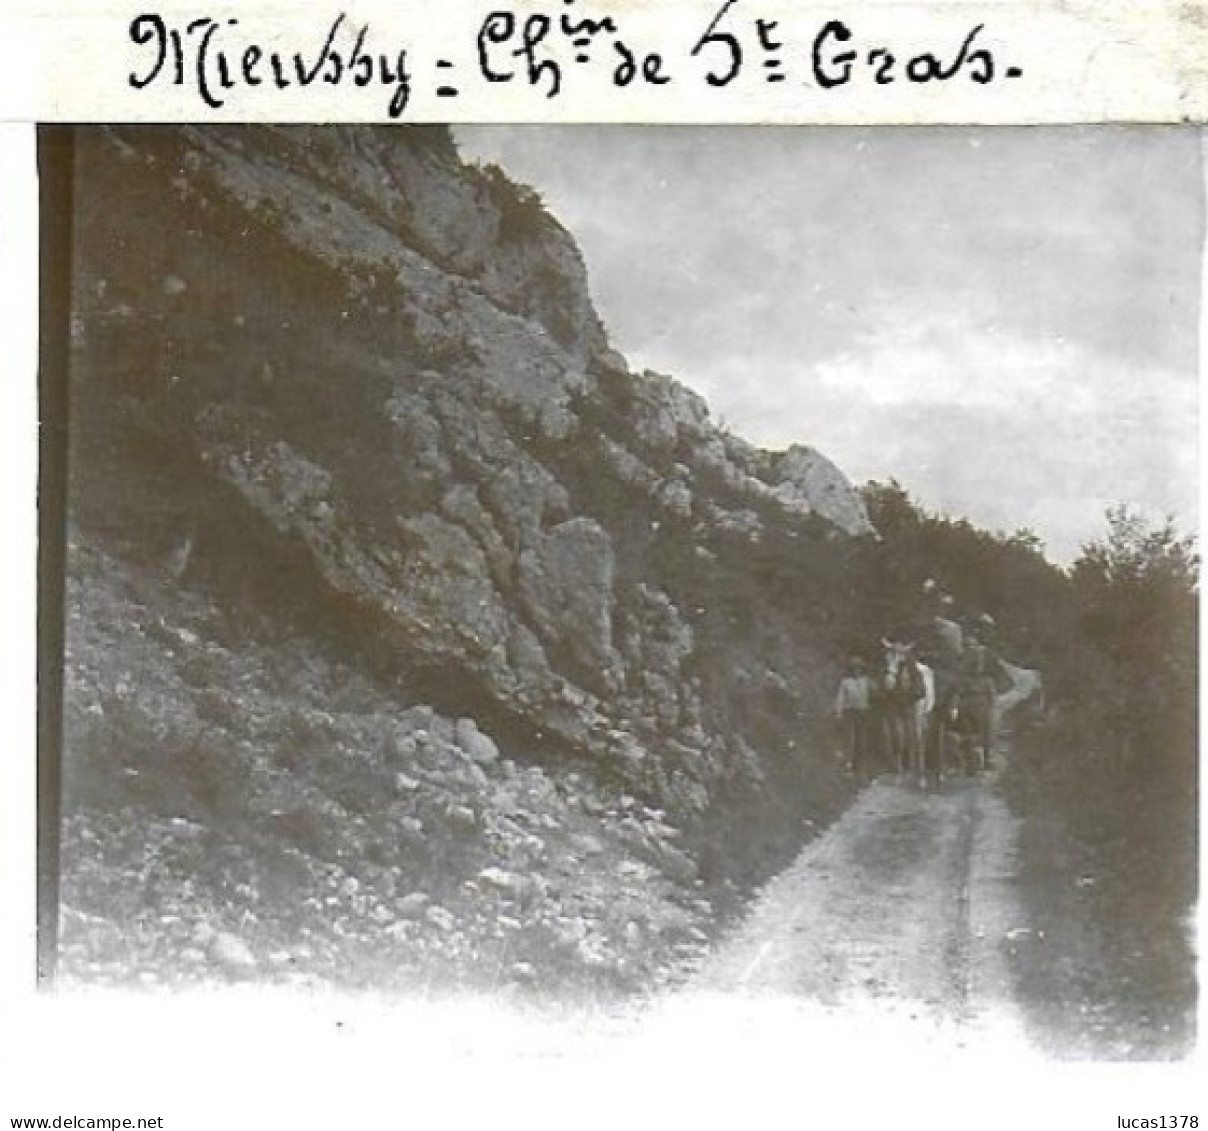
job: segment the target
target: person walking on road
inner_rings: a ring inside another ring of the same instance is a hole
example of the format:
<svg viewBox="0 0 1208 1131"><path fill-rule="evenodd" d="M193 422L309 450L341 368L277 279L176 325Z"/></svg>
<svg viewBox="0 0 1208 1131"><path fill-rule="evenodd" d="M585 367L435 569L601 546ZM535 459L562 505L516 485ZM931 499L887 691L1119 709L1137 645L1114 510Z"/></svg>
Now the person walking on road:
<svg viewBox="0 0 1208 1131"><path fill-rule="evenodd" d="M1004 669L995 647L996 623L988 614L981 614L975 620L966 634L966 645L962 676L962 709L967 719L967 742L980 754L973 766L984 770L989 769L993 763L997 735L996 704L999 683Z"/></svg>
<svg viewBox="0 0 1208 1131"><path fill-rule="evenodd" d="M849 769L859 776L865 775L869 767L871 727L870 722L871 688L864 661L859 657L854 656L849 659L846 673L840 682L835 707L835 715L843 731Z"/></svg>

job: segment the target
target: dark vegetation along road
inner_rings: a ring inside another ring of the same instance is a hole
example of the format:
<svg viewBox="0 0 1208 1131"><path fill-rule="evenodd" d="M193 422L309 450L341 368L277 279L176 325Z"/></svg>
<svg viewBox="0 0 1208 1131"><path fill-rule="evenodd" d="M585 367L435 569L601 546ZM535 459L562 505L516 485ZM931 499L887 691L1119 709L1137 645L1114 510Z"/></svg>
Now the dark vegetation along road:
<svg viewBox="0 0 1208 1131"><path fill-rule="evenodd" d="M1188 925L1196 897L1197 558L1193 541L1120 508L1071 568L1055 567L1031 532L993 533L928 513L894 482L855 487L812 447L764 452L713 420L705 401L669 376L630 370L595 313L579 249L534 193L461 159L447 130L108 127L76 132L69 366L61 388L70 430L47 430L67 466L63 554L62 702L42 705L62 734L60 821L44 813L43 876L60 986L193 987L234 982L395 995L486 994L515 1003L643 1003L686 986L781 994L840 1013L878 1002L946 1032L1019 1034L1057 1056L1162 1058L1185 1056L1194 1039L1195 979ZM1004 658L1043 675L1045 709L1019 709L1004 769L929 793L883 777L864 789L838 759L830 705L847 655L908 632L928 580L950 593L962 615L992 614Z"/></svg>

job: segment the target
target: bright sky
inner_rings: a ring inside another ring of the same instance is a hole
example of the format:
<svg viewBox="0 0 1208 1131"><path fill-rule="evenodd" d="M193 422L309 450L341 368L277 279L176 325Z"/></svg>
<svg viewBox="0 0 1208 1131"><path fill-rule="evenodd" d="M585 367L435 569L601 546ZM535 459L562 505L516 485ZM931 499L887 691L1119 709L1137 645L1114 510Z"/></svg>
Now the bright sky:
<svg viewBox="0 0 1208 1131"><path fill-rule="evenodd" d="M669 373L707 396L715 416L763 447L807 441L834 459L854 481L894 476L927 506L996 529L1034 528L1056 561L1070 561L1084 541L1102 533L1104 506L1127 501L1157 516L1174 512L1184 529L1195 529L1197 501L1197 386L1204 195L1199 138L1194 130L1121 127L1022 129L882 129L511 126L457 128L463 155L500 164L516 179L535 187L583 248L594 298L612 339L633 365Z"/></svg>

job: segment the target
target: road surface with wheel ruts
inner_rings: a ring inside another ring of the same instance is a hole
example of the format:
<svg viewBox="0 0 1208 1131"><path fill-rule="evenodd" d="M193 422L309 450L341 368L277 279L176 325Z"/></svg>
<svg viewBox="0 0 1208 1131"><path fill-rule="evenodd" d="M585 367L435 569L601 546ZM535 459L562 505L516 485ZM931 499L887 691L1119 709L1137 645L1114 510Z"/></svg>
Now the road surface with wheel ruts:
<svg viewBox="0 0 1208 1131"><path fill-rule="evenodd" d="M1011 942L1027 931L1015 890L1015 824L996 792L992 775L949 779L941 789L928 790L888 775L870 785L846 814L764 889L749 915L700 972L693 988L697 991L786 996L841 1013L855 1009L884 1009L955 1032L988 1026L1023 1033L1012 999L1007 957Z"/></svg>

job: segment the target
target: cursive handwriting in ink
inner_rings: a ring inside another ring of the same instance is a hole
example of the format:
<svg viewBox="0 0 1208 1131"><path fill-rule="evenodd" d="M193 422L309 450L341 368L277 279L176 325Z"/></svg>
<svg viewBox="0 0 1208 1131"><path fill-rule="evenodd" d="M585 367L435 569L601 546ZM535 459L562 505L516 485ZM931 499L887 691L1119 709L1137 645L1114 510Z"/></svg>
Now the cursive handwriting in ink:
<svg viewBox="0 0 1208 1131"><path fill-rule="evenodd" d="M402 118L416 92L442 99L459 98L467 80L485 84L495 96L511 95L518 110L529 100L574 99L582 82L624 93L629 102L670 84L692 83L723 95L729 87L749 97L753 84L780 84L778 102L842 98L845 93L910 83L993 88L1024 73L1003 57L1004 48L983 23L959 23L927 38L877 34L874 21L811 20L781 6L775 19L757 11L757 0L700 0L710 17L691 27L681 42L640 42L658 33L642 22L632 36L619 9L606 14L590 10L591 0L497 0L498 7L466 23L466 43L446 57L425 58L422 43L416 52L373 34L368 23L357 27L344 11L327 21L297 50L277 49L235 17L171 19L153 11L136 16L126 29L136 57L126 79L136 91L171 85L188 89L204 107L218 111L233 100L247 104L256 88L303 89L325 85L388 91L388 118Z"/></svg>
<svg viewBox="0 0 1208 1131"><path fill-rule="evenodd" d="M857 78L858 68L867 70L877 85L889 85L901 79L917 84L950 81L962 75L970 81L983 85L992 83L996 76L996 59L988 48L974 46L984 29L984 24L975 25L952 54L926 51L902 56L885 44L837 49L856 38L850 28L840 20L830 20L820 29L814 40L812 50L812 71L815 82L821 89L831 89L849 84ZM1018 78L1022 72L1016 67L1006 67L1004 74L1010 78Z"/></svg>
<svg viewBox="0 0 1208 1131"><path fill-rule="evenodd" d="M490 83L520 82L552 99L562 93L572 68L594 65L603 58L611 68L609 79L616 88L627 87L639 80L656 87L671 82L663 55L641 49L622 38L618 22L611 17L574 16L564 9L558 17L539 11L522 16L505 8L489 13L479 26L476 43L480 74ZM566 9L572 8L577 0L562 0Z"/></svg>
<svg viewBox="0 0 1208 1131"><path fill-rule="evenodd" d="M134 18L129 25L129 38L136 46L147 49L143 69L130 71L128 83L139 91L160 80L171 85L190 87L209 108L222 109L230 92L240 88L256 88L267 82L275 88L308 87L320 80L335 87L346 82L362 89L374 85L391 90L386 112L392 120L400 118L408 105L412 86L405 48L388 51L370 51L367 47L370 29L367 24L354 32L343 12L334 19L316 50L283 54L240 36L238 18L219 20L204 15L181 26L170 24L158 13L145 13Z"/></svg>
<svg viewBox="0 0 1208 1131"><path fill-rule="evenodd" d="M967 81L984 86L1023 75L1019 66L1003 64L984 40L985 24L977 24L965 32L961 42L907 50L875 39L864 41L841 19L826 20L807 39L788 30L779 22L743 12L740 0L724 0L690 50L690 57L704 65L703 79L709 87L726 87L751 73L769 83L799 82L825 92L870 82L881 87L901 81L917 84ZM795 42L808 45L802 65L792 71L797 50Z"/></svg>

